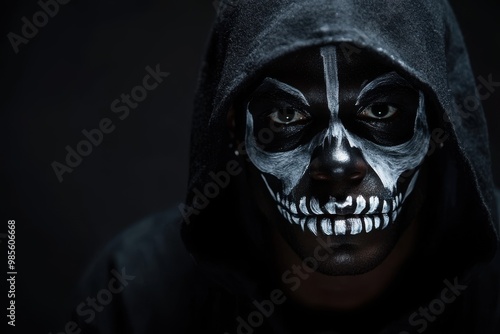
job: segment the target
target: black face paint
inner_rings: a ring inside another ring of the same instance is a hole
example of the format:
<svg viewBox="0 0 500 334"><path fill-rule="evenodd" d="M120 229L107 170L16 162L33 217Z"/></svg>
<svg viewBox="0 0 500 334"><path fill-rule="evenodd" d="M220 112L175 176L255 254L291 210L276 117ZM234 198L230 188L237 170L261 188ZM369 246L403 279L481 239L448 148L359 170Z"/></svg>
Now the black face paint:
<svg viewBox="0 0 500 334"><path fill-rule="evenodd" d="M246 106L246 127L245 142L250 161L259 171L262 182L274 201L276 210L291 229L300 228L304 234L311 233L315 236L345 237L376 233L395 225L407 198L413 190L418 176L418 169L426 155L430 138L426 116L424 95L416 89L393 69L381 66L379 71L351 70L349 62L338 62L336 46L324 46L316 53L310 54L318 65L312 71L323 73L323 78L305 76L305 80L279 71L275 76L272 70L250 97ZM272 128L272 137L263 142L259 140L259 132ZM295 243L300 245L300 235L294 235ZM401 180L403 173L410 178Z"/></svg>

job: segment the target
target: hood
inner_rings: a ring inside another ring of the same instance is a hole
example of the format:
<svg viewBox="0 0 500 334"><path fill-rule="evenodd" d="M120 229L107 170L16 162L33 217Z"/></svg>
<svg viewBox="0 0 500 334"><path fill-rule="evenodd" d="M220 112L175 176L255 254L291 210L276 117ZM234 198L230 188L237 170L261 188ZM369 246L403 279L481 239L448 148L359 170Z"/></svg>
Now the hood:
<svg viewBox="0 0 500 334"><path fill-rule="evenodd" d="M305 48L335 43L347 43L376 53L413 79L435 106L430 116L434 121L433 128L438 130L438 138L433 137L434 144L444 141L444 149L429 151L429 158L436 162L431 200L434 208L429 217L433 223L432 234L428 236L428 253L440 252L445 259L461 258L450 262L451 271L463 273L468 269L490 260L495 253L498 242L498 222L491 171L486 124L481 105L469 106L468 101L479 99L465 46L457 23L448 2L432 0L423 1L403 0L394 1L350 0L311 0L307 1L273 0L257 1L233 0L220 2L220 11L213 28L202 68L193 116L188 190L186 202L181 208L184 216L183 238L189 250L197 257L216 262L225 262L219 257L221 244L227 244L227 234L238 232L232 219L222 219L226 211L235 214L236 197L232 191L237 182L226 183L223 177L215 181L217 175L232 170L237 179L240 165L230 165L235 160L227 125L227 113L240 94L259 77L259 70L271 62L285 55ZM211 191L209 184L216 185Z"/></svg>

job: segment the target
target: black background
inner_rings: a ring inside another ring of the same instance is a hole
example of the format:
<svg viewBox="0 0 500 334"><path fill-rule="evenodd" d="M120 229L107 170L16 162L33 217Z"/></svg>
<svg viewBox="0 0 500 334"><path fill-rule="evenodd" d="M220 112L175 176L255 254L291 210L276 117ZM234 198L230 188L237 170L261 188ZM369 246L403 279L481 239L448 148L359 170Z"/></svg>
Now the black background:
<svg viewBox="0 0 500 334"><path fill-rule="evenodd" d="M82 1L74 0L60 7L58 14L15 54L6 36L10 31L20 34L23 15L30 19L40 8L35 1L18 1L9 8L2 4L1 87L2 182L1 233L5 233L8 219L16 219L17 245L17 332L57 333L63 330L71 304L71 291L89 262L115 234L144 217L180 203L184 198L187 175L189 131L193 95L209 31L216 12L211 0L156 1L148 0ZM464 34L475 74L500 81L500 24L497 18L500 7L497 1L454 0L453 4ZM64 181L60 184L51 166L52 161L65 162L66 144L74 148L84 138L81 131L94 129L105 116L112 119L117 128L70 174L64 174ZM171 75L121 122L110 110L111 102L141 83L148 65L154 68L157 64ZM483 103L488 118L496 185L500 185L500 138L499 123L500 90ZM6 290L2 288L0 301L6 301ZM1 240L1 252L6 253L5 240ZM6 271L3 263L0 271L3 276ZM1 320L7 322L2 310Z"/></svg>

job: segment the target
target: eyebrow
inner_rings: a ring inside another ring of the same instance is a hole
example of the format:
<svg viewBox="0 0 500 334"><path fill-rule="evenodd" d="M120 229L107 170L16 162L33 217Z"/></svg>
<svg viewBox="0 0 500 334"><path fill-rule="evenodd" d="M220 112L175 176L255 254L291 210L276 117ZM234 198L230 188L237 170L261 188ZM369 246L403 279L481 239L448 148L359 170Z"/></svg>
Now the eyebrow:
<svg viewBox="0 0 500 334"><path fill-rule="evenodd" d="M299 100L304 104L307 106L311 106L302 92L296 88L290 85L280 81L279 80L268 77L266 77L260 86L261 87L267 84L272 85L274 88L279 90L298 99Z"/></svg>
<svg viewBox="0 0 500 334"><path fill-rule="evenodd" d="M390 87L398 87L413 88L409 82L394 71L387 73L382 75L376 78L364 86L358 96L356 101L356 105L359 105L361 100L365 99L367 95L377 89L385 86Z"/></svg>

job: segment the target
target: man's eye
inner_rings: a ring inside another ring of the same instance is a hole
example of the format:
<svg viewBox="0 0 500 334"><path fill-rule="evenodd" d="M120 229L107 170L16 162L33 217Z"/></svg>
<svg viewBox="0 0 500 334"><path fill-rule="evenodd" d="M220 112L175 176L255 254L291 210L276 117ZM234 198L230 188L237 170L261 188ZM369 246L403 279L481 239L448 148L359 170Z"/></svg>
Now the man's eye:
<svg viewBox="0 0 500 334"><path fill-rule="evenodd" d="M361 111L358 115L363 118L378 120L383 120L388 119L394 116L399 113L399 109L395 107L388 104L372 104Z"/></svg>
<svg viewBox="0 0 500 334"><path fill-rule="evenodd" d="M294 108L275 108L268 116L273 122L284 125L290 125L290 124L303 122L308 120L309 116L306 112L302 112Z"/></svg>

